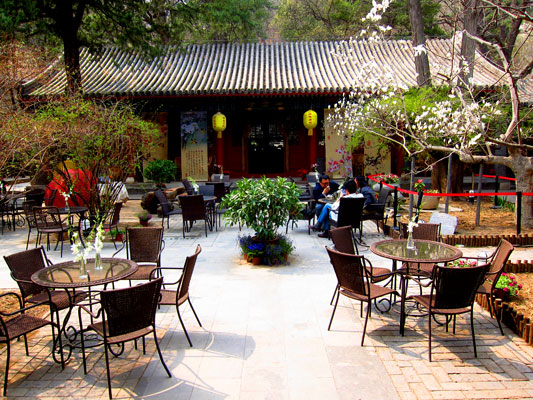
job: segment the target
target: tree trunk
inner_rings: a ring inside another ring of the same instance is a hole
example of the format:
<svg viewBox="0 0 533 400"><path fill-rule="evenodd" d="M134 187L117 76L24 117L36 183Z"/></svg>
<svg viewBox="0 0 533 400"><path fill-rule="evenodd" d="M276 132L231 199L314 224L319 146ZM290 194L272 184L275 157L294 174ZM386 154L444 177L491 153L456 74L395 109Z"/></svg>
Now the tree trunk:
<svg viewBox="0 0 533 400"><path fill-rule="evenodd" d="M469 35L464 34L462 35L460 69L460 85L466 87L470 87L473 74L475 54L477 42L472 39ZM478 20L479 13L478 8L478 0L466 0L464 4L464 30L474 36L477 36ZM464 67L466 62L466 69Z"/></svg>
<svg viewBox="0 0 533 400"><path fill-rule="evenodd" d="M80 67L79 48L79 44L76 38L63 38L64 46L64 54L65 70L67 81L67 92L71 94L77 93L82 90L81 71Z"/></svg>
<svg viewBox="0 0 533 400"><path fill-rule="evenodd" d="M412 37L412 43L413 47L426 44L420 2L420 0L408 0L409 16L411 25ZM427 86L431 85L430 69L427 51L424 51L415 56L415 64L417 75L417 82L418 86Z"/></svg>
<svg viewBox="0 0 533 400"><path fill-rule="evenodd" d="M438 190L442 193L445 193L447 188L447 159L444 159L435 164L433 167L431 175L432 181L432 189ZM464 163L458 160L458 156L452 155L452 159L451 190L452 193L463 193Z"/></svg>
<svg viewBox="0 0 533 400"><path fill-rule="evenodd" d="M512 157L512 169L515 175L516 181L516 191L525 192L529 193L533 192L533 158L530 158L523 156ZM527 228L533 228L533 196L522 196L522 213L521 218L522 227ZM520 216L516 215L516 219Z"/></svg>

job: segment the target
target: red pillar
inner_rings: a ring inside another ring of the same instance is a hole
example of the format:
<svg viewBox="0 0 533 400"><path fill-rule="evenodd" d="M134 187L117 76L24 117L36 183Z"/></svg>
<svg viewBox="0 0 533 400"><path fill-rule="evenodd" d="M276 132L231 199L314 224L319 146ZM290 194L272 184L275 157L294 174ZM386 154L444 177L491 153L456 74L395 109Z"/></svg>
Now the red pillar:
<svg viewBox="0 0 533 400"><path fill-rule="evenodd" d="M316 163L316 129L313 129L313 134L312 136L308 136L309 142L308 140L309 146L309 165L308 167L310 168L312 164Z"/></svg>
<svg viewBox="0 0 533 400"><path fill-rule="evenodd" d="M223 147L224 143L223 141L222 132L217 132L217 164L219 165L223 165L224 163L224 154Z"/></svg>

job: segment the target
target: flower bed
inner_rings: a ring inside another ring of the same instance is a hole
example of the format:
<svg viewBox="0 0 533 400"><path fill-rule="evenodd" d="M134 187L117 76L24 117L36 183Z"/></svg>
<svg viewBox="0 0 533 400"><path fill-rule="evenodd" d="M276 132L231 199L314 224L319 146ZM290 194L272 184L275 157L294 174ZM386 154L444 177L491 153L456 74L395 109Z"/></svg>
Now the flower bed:
<svg viewBox="0 0 533 400"><path fill-rule="evenodd" d="M256 265L273 265L286 264L288 261L288 256L293 252L294 247L290 239L283 235L279 235L277 239L268 241L262 241L251 235L247 235L243 236L239 236L239 245L245 260Z"/></svg>

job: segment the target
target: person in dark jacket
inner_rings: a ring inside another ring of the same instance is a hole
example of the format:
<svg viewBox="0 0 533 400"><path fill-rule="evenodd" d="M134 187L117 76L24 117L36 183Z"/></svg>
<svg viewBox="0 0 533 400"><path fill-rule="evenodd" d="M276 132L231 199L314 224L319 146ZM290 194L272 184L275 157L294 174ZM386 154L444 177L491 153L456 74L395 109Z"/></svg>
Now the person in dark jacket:
<svg viewBox="0 0 533 400"><path fill-rule="evenodd" d="M363 194L365 198L364 211L366 213L373 213L376 212L372 210L372 205L378 202L377 201L374 191L368 185L365 178L362 176L358 176L354 179L358 189L358 193Z"/></svg>
<svg viewBox="0 0 533 400"><path fill-rule="evenodd" d="M318 199L324 198L328 195L333 195L339 189L339 185L335 182L330 180L329 176L324 174L319 177L319 181L317 182L313 191L313 198L317 201L316 210L316 215L320 216L321 213L324 206L324 204L318 203Z"/></svg>

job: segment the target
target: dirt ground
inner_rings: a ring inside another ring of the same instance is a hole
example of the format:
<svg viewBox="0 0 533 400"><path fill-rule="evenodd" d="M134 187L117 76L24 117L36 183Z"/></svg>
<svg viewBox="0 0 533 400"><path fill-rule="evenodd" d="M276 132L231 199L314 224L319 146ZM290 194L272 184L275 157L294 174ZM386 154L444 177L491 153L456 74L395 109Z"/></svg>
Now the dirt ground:
<svg viewBox="0 0 533 400"><path fill-rule="evenodd" d="M533 273L517 273L516 275L518 283L522 285L522 288L517 296L511 297L509 302L513 307L516 310L527 316L532 317L533 315Z"/></svg>

